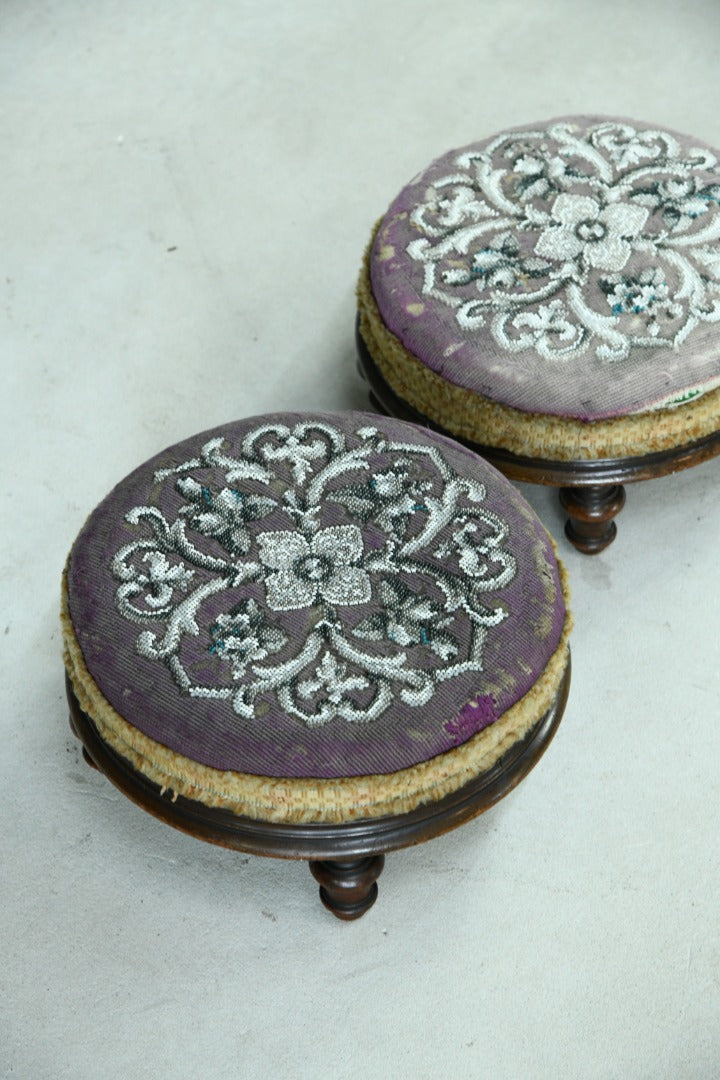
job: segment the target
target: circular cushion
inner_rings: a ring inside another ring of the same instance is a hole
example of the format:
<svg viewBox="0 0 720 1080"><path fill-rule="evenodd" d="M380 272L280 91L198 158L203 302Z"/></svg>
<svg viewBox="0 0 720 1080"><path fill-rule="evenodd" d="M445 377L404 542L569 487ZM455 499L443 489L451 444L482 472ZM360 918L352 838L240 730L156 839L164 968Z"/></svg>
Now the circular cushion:
<svg viewBox="0 0 720 1080"><path fill-rule="evenodd" d="M647 453L687 442L720 428L720 170L717 153L696 139L634 122L594 117L569 117L517 128L442 155L403 188L376 229L359 284L361 332L383 375L399 395L443 427L474 441L532 455L565 458Z"/></svg>
<svg viewBox="0 0 720 1080"><path fill-rule="evenodd" d="M486 462L454 442L409 424L359 413L282 414L231 423L166 449L122 481L89 517L71 551L65 574L63 620L66 668L77 699L107 742L147 777L190 798L262 820L334 821L406 811L455 790L492 764L549 709L566 669L569 626L564 579L547 532L518 492Z"/></svg>

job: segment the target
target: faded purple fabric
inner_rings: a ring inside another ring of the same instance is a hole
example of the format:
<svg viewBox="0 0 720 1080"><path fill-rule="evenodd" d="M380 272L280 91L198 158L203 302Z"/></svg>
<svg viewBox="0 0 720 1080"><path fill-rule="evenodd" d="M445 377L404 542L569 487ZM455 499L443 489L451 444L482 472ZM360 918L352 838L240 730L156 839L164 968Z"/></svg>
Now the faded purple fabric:
<svg viewBox="0 0 720 1080"><path fill-rule="evenodd" d="M253 418L198 435L157 455L120 483L90 516L72 549L69 567L70 614L88 668L103 695L125 719L153 739L198 762L220 769L283 777L334 777L398 771L455 747L499 717L535 683L559 641L565 614L556 561L546 532L518 492L490 465L450 440L408 424L363 413L283 414Z"/></svg>
<svg viewBox="0 0 720 1080"><path fill-rule="evenodd" d="M720 384L720 172L716 153L698 139L631 121L594 117L568 117L528 125L447 153L430 164L399 193L383 219L371 253L371 284L383 321L413 355L450 382L522 411L595 420L685 404Z"/></svg>
<svg viewBox="0 0 720 1080"><path fill-rule="evenodd" d="M494 697L490 695L480 695L477 699L464 705L455 719L448 721L445 725L445 730L454 737L456 744L460 745L473 735L492 725L498 719Z"/></svg>

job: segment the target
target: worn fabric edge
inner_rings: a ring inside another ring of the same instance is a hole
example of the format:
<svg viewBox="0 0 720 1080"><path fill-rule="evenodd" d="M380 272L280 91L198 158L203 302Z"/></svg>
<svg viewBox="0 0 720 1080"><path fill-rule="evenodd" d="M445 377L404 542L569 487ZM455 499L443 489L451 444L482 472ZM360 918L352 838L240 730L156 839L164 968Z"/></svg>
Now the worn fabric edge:
<svg viewBox="0 0 720 1080"><path fill-rule="evenodd" d="M558 644L534 686L496 721L458 747L416 765L394 773L330 779L267 777L216 769L194 761L153 740L124 719L105 698L87 668L70 615L66 566L62 579L61 618L64 666L81 709L90 717L103 740L138 772L164 789L213 808L219 808L256 820L291 824L338 823L403 814L451 794L488 769L547 712L558 692L568 663L572 617L569 610L570 589L565 568L558 559L559 578L565 606L565 619Z"/></svg>

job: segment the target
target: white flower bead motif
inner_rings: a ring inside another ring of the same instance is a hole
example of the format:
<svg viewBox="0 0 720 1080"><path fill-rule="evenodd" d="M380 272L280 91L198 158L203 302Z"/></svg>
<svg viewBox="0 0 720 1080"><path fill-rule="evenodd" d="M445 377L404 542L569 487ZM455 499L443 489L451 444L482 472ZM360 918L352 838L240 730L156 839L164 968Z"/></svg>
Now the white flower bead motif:
<svg viewBox="0 0 720 1080"><path fill-rule="evenodd" d="M330 526L307 538L300 533L285 531L260 533L257 538L261 562L272 571L265 579L267 605L275 611L294 610L311 606L321 599L331 604L344 605L357 605L367 602L371 595L371 584L367 573L356 564L363 552L362 536L359 528L353 525Z"/></svg>
<svg viewBox="0 0 720 1080"><path fill-rule="evenodd" d="M208 651L212 654L230 661L233 679L242 679L250 662L264 660L281 649L287 642L287 636L277 628L268 627L258 604L250 598L228 613L221 613L210 628L211 644Z"/></svg>
<svg viewBox="0 0 720 1080"><path fill-rule="evenodd" d="M581 195L561 194L555 199L551 212L552 224L541 233L535 248L536 254L547 258L564 261L580 256L593 267L600 270L619 271L626 265L632 250L631 241L639 235L648 217L648 211L643 207L624 204L611 204L604 207L594 198Z"/></svg>

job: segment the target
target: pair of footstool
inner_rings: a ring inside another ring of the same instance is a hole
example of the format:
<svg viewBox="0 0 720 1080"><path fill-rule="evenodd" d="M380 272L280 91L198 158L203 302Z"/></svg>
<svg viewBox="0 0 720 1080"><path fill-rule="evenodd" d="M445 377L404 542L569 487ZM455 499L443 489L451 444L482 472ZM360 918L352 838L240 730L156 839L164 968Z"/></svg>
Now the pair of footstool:
<svg viewBox="0 0 720 1080"><path fill-rule="evenodd" d="M324 904L341 919L356 919L373 904L385 853L450 830L494 804L529 772L555 733L565 706L570 681L568 588L551 539L518 491L501 475L561 486L571 542L592 554L611 542L625 482L679 469L720 451L720 363L714 346L720 313L720 179L714 154L695 140L621 121L569 118L509 132L439 159L402 191L374 232L358 287L360 363L380 413L279 414L245 419L172 446L125 478L92 514L70 552L63 582L63 635L70 720L88 759L135 802L168 823L209 841L252 853L309 860Z"/></svg>

